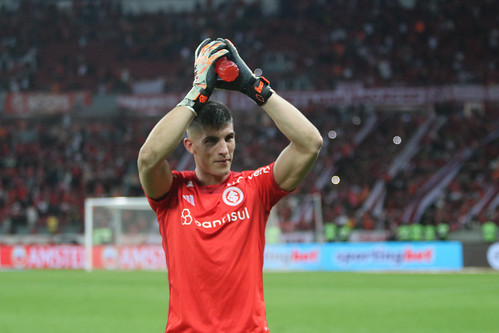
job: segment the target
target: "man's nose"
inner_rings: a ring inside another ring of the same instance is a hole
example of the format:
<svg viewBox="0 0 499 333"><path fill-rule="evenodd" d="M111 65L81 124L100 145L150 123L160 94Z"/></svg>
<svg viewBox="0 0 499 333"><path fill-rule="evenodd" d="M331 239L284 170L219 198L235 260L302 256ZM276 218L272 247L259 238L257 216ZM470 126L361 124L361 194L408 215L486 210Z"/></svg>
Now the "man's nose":
<svg viewBox="0 0 499 333"><path fill-rule="evenodd" d="M221 155L227 155L229 151L227 142L221 140L220 144L219 142L218 153Z"/></svg>

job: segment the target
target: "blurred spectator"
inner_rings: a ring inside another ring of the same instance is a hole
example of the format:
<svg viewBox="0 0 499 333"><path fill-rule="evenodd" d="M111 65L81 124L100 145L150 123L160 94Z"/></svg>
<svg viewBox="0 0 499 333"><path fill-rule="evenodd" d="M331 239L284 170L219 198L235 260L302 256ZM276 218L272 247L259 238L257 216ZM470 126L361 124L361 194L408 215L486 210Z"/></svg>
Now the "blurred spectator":
<svg viewBox="0 0 499 333"><path fill-rule="evenodd" d="M0 12L0 88L7 91L32 90L67 90L89 89L98 93L130 92L132 82L163 78L167 91L184 90L190 85L189 75L185 75L192 65L193 46L206 37L227 37L237 42L244 38L246 47L240 50L249 59L254 59L250 66L261 66L269 77L273 78L277 89L331 89L341 82L360 82L367 86L462 84L466 83L493 84L499 81L499 11L495 0L446 2L434 0L422 1L312 1L306 0L280 1L276 11L267 11L264 2L225 1L217 7L209 7L202 11L178 13L158 12L125 13L117 1L75 1L69 6L58 6L55 2L33 1L22 1L13 9L3 8Z"/></svg>
<svg viewBox="0 0 499 333"><path fill-rule="evenodd" d="M442 114L443 124L429 132L420 143L419 151L409 162L407 167L390 179L386 175L391 163L402 151L424 117L424 113L378 112L376 124L363 140L345 150L340 149L361 131L370 114L352 113L344 114L315 105L308 110L312 122L316 123L327 140L317 162L317 166L306 182L296 190L296 194L322 193L324 220L339 226L348 225L350 229L386 229L396 233L392 226L417 222L403 220L403 214L417 190L458 152L472 146L474 151L449 184L423 214L419 222L423 225L448 225L452 231L484 220L481 215L497 221L499 212L493 205L476 211L483 199L493 204L492 196L499 195L499 181L496 177L499 135L489 142L482 141L499 129L499 108L487 107L483 113L470 116L455 110L449 114ZM62 232L83 230L83 205L85 197L130 196L143 196L136 174L136 159L138 150L156 119L119 116L107 118L83 118L63 116L41 116L25 119L3 118L0 127L0 225L12 232ZM235 170L260 165L272 159L285 143L284 138L268 128L268 120L262 112L256 117L245 117L245 121L235 120L238 139L246 149L237 153L247 157L234 166ZM386 194L381 200L382 214L361 210L378 179L386 182ZM285 205L280 208L282 230L288 232L308 229L314 226L289 214L290 210ZM183 151L179 150L174 153L174 165L183 158ZM398 145L393 143L394 134L403 137L403 143ZM331 182L333 174L342 180L336 185ZM332 129L336 129L337 136L326 137Z"/></svg>

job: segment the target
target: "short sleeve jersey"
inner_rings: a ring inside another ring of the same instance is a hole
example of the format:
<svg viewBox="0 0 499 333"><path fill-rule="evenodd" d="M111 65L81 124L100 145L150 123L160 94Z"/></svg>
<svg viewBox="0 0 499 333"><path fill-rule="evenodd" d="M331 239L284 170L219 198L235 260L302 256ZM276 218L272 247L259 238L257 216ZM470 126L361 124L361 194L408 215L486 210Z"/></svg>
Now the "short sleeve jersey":
<svg viewBox="0 0 499 333"><path fill-rule="evenodd" d="M167 195L158 202L148 198L150 204L157 215L167 263L170 294L168 320L165 332L232 332L268 332L264 302L262 273L265 242L265 228L271 208L283 197L289 193L280 189L273 178L273 163L252 171L232 172L223 184L200 186L193 171L173 171L174 178L171 189Z"/></svg>

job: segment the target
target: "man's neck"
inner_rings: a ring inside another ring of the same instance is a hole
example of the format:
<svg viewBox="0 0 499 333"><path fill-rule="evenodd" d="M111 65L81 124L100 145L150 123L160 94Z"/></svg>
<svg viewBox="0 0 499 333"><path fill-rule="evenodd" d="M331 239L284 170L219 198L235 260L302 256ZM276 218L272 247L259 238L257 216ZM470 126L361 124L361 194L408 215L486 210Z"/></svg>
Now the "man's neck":
<svg viewBox="0 0 499 333"><path fill-rule="evenodd" d="M198 169L195 169L195 173L198 181L201 185L205 186L210 185L214 185L221 184L226 181L229 176L230 172L228 174L219 176L217 175L208 174L200 172Z"/></svg>

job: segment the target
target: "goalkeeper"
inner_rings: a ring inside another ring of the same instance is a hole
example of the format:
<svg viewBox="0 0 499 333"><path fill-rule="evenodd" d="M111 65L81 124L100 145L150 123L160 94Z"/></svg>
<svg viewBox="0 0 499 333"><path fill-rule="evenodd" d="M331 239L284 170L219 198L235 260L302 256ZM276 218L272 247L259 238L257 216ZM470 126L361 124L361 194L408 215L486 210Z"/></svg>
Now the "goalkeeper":
<svg viewBox="0 0 499 333"><path fill-rule="evenodd" d="M195 54L193 87L182 101L155 125L139 152L138 165L140 180L149 203L157 215L167 263L170 296L166 332L269 332L266 319L262 275L265 242L264 231L271 207L297 187L314 164L322 144L322 137L314 125L297 109L271 89L269 81L254 74L243 61L235 47L228 39L207 40L198 45ZM214 89L239 91L254 100L270 117L278 128L290 141L272 164L260 166L256 170L238 172L230 171L237 141L231 113L224 105L208 100ZM167 158L181 142L194 157L195 171L172 170ZM233 82L227 82L217 79L214 67L217 60L224 56L235 62L239 69L239 75Z"/></svg>

